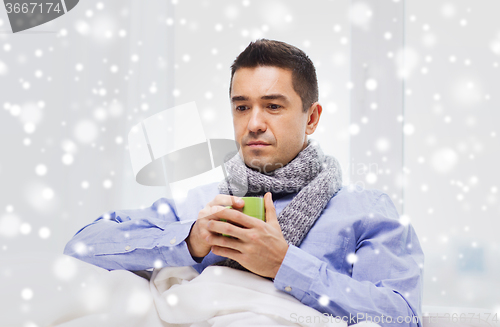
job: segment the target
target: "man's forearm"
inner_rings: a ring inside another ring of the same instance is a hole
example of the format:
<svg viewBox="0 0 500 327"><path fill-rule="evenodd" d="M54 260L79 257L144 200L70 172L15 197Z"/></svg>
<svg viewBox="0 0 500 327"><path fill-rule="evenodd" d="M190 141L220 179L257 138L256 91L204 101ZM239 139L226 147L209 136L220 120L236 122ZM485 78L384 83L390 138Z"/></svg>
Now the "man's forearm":
<svg viewBox="0 0 500 327"><path fill-rule="evenodd" d="M275 287L292 295L305 304L331 317L341 319L347 319L349 324L364 320L371 320L383 326L422 326L416 323L420 318L402 295L388 287L384 287L383 283L379 286L367 281L359 281L350 277L327 268L326 263L296 247L292 246L274 280ZM414 297L419 289L408 289L408 296ZM408 276L408 285L419 285L416 280L411 281L412 277ZM417 274L414 279L420 279Z"/></svg>
<svg viewBox="0 0 500 327"><path fill-rule="evenodd" d="M192 265L199 263L191 257L185 240L194 221L184 222L171 222L164 224L154 223L155 219L131 219L127 220L113 219L99 219L80 230L67 244L64 250L64 254L72 256L81 260L109 270L119 269L134 270L142 270L165 266L183 266Z"/></svg>

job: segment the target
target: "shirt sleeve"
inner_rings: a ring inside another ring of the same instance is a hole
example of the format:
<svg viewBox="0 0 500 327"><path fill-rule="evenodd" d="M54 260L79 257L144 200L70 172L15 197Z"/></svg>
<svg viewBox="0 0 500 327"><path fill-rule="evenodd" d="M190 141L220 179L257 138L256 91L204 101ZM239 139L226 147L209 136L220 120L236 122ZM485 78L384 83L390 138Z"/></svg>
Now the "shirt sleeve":
<svg viewBox="0 0 500 327"><path fill-rule="evenodd" d="M190 266L198 263L199 258L192 258L185 241L196 219L180 221L172 199L162 198L146 209L112 211L103 215L81 229L71 238L64 248L64 254L68 255L109 270L122 269L134 271L151 269L156 267L171 266Z"/></svg>
<svg viewBox="0 0 500 327"><path fill-rule="evenodd" d="M378 198L368 216L358 228L356 252L349 255L348 261L352 263L351 276L340 273L330 268L327 263L295 246L290 245L282 264L274 280L275 287L294 296L303 303L331 317L342 319L350 325L365 320L376 322L382 326L422 326L421 317L423 254L416 234L410 223L400 219L397 210L387 194L383 193ZM347 258L337 258L342 261Z"/></svg>

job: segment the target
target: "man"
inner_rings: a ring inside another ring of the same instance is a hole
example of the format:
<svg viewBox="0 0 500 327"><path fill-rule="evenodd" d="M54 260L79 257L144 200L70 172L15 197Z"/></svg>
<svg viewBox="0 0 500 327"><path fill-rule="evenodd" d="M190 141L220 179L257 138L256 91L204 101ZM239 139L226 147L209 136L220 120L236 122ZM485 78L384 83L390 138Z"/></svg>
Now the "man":
<svg viewBox="0 0 500 327"><path fill-rule="evenodd" d="M226 163L229 176L223 181L195 188L188 193L186 214L180 218L171 199L160 199L147 209L116 211L100 218L80 230L66 246L64 253L107 269L143 270L163 266L192 266L199 272L209 265L224 265L249 271L272 280L276 288L292 295L303 303L328 315L342 317L351 324L358 320L371 320L382 325L420 326L421 311L423 254L413 227L409 224L400 224L398 212L388 195L378 190L352 189L342 187L340 166L335 158L323 155L318 144L307 138L317 127L322 111L319 103L316 73L312 62L301 50L282 42L262 39L251 43L236 59L232 66L230 92L235 138L239 145L239 153ZM235 195L265 196L266 222L247 216L240 211L244 203ZM226 209L229 204L236 210Z"/></svg>

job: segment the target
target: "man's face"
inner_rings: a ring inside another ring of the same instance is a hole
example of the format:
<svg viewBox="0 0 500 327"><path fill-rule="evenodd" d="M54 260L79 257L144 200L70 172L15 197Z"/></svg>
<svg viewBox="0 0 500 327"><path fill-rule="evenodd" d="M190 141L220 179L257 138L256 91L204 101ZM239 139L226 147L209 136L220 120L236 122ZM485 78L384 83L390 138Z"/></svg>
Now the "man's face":
<svg viewBox="0 0 500 327"><path fill-rule="evenodd" d="M302 109L302 102L300 97L294 90L292 84L292 71L270 66L259 66L255 68L241 68L236 71L233 76L231 94L232 109L235 139L240 144L240 154L247 166L263 173L267 173L284 166L297 156L299 152L307 146L306 134L312 133L307 126L311 111L304 113ZM255 142L260 142L265 144L251 144Z"/></svg>

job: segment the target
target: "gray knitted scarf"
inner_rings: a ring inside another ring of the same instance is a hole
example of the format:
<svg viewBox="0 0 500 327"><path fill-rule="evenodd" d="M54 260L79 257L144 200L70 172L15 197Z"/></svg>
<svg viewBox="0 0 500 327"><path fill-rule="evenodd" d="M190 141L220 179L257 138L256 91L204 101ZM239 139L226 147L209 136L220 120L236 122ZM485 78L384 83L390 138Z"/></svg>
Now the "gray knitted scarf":
<svg viewBox="0 0 500 327"><path fill-rule="evenodd" d="M270 192L274 195L284 195L284 193L298 193L288 205L282 210L277 218L284 237L288 243L298 247L326 205L342 186L342 171L339 163L335 157L324 155L317 141L309 139L306 147L288 164L269 173L261 173L246 166L238 153L225 163L227 175L225 179L221 181L218 187L220 193L238 196L263 196L266 192ZM242 270L247 270L237 262L228 258L213 265L226 266Z"/></svg>

